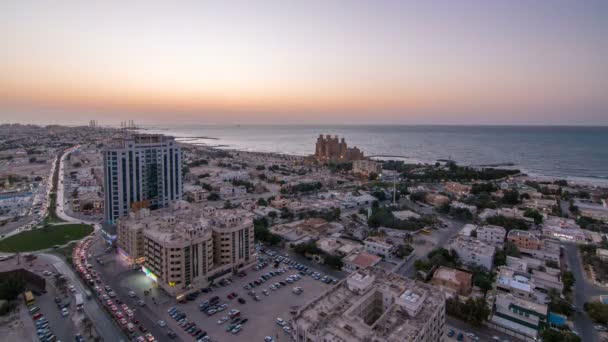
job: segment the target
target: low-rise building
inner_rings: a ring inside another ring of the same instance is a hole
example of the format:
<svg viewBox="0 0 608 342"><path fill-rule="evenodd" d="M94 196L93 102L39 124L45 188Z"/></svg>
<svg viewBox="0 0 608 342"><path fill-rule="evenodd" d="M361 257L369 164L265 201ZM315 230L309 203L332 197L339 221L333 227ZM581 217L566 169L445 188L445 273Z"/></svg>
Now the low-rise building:
<svg viewBox="0 0 608 342"><path fill-rule="evenodd" d="M469 211L472 215L476 215L477 213L477 207L473 205L469 205L465 203L456 201L454 201L450 203L451 208L462 209Z"/></svg>
<svg viewBox="0 0 608 342"><path fill-rule="evenodd" d="M278 235L284 239L295 245L315 240L327 232L331 225L325 220L318 218L313 218L309 219L296 221L289 223L271 226L269 230L273 233Z"/></svg>
<svg viewBox="0 0 608 342"><path fill-rule="evenodd" d="M445 329L445 297L439 290L430 285L412 280L373 267L355 272L323 294L300 308L294 316L292 338L298 342L347 341L367 341L390 342L415 341L442 341Z"/></svg>
<svg viewBox="0 0 608 342"><path fill-rule="evenodd" d="M488 270L492 269L494 255L495 253L495 247L486 244L472 237L461 236L457 236L449 246L449 248L455 251L463 262L465 264L478 265Z"/></svg>
<svg viewBox="0 0 608 342"><path fill-rule="evenodd" d="M468 195L471 189L471 187L472 186L463 184L456 182L446 182L444 186L446 192L447 192L455 196L459 197Z"/></svg>
<svg viewBox="0 0 608 342"><path fill-rule="evenodd" d="M472 233L477 230L477 225L473 224L465 224L458 234L464 236L471 236Z"/></svg>
<svg viewBox="0 0 608 342"><path fill-rule="evenodd" d="M472 289L472 274L470 273L442 266L435 271L431 280L431 283L439 288L449 297L466 296L470 294Z"/></svg>
<svg viewBox="0 0 608 342"><path fill-rule="evenodd" d="M361 269L365 269L376 265L383 259L376 255L365 252L355 252L348 255L342 259L343 265L342 270L346 272L355 272Z"/></svg>
<svg viewBox="0 0 608 342"><path fill-rule="evenodd" d="M599 248L597 249L596 250L596 255L603 261L608 261L608 249L603 249Z"/></svg>
<svg viewBox="0 0 608 342"><path fill-rule="evenodd" d="M527 231L519 230L512 230L508 232L507 241L512 243L516 246L521 249L536 249L536 250L540 249L541 243L541 238L531 232Z"/></svg>
<svg viewBox="0 0 608 342"><path fill-rule="evenodd" d="M395 249L395 245L383 238L373 236L367 238L364 242L365 249L369 253L375 254L384 257L389 257L393 255Z"/></svg>
<svg viewBox="0 0 608 342"><path fill-rule="evenodd" d="M504 243L506 235L506 230L504 227L492 225L486 225L481 227L476 230L477 238L479 240L498 247L501 247Z"/></svg>
<svg viewBox="0 0 608 342"><path fill-rule="evenodd" d="M496 325L518 333L526 337L534 339L538 337L540 331L546 326L547 322L548 309L547 305L538 303L515 296L514 294L501 292L499 291L496 296L494 306L495 310L490 322Z"/></svg>
<svg viewBox="0 0 608 342"><path fill-rule="evenodd" d="M425 196L425 202L434 206L439 206L450 202L450 200L447 196L436 193L427 193Z"/></svg>
<svg viewBox="0 0 608 342"><path fill-rule="evenodd" d="M352 166L352 173L367 176L373 173L379 175L382 171L382 163L369 159L363 159L359 160L354 160Z"/></svg>

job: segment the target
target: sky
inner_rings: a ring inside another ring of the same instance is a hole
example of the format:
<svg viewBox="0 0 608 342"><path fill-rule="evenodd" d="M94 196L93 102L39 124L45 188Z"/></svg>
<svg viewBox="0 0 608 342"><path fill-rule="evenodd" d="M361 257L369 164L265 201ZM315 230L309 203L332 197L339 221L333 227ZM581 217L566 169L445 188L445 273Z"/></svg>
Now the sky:
<svg viewBox="0 0 608 342"><path fill-rule="evenodd" d="M105 124L117 124L126 118L141 122L191 122L199 124L417 124L608 125L608 1L431 0L421 1L360 0L192 1L116 1L2 0L0 10L0 122L85 123L94 118Z"/></svg>

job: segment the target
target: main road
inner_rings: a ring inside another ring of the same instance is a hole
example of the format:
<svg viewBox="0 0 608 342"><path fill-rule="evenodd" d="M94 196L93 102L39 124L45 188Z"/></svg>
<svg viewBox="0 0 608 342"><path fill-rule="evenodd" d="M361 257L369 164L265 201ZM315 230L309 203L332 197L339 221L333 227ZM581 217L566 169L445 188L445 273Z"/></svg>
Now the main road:
<svg viewBox="0 0 608 342"><path fill-rule="evenodd" d="M100 230L101 226L98 222L86 220L75 218L70 216L65 213L65 161L68 155L79 148L81 146L77 145L68 149L66 149L60 159L59 168L59 174L57 188L56 209L56 213L58 217L65 221L73 223L78 223L89 224L93 226L96 232Z"/></svg>
<svg viewBox="0 0 608 342"><path fill-rule="evenodd" d="M105 341L125 341L124 337L122 333L95 299L85 301L85 311L95 326L97 330ZM59 174L57 188L56 213L58 217L65 221L73 223L81 223L93 225L96 233L99 233L101 226L98 222L83 220L72 217L66 214L64 209L65 201L65 162L66 158L70 153L79 148L79 146L75 146L66 150L60 158L59 167ZM80 277L77 276L72 269L63 259L51 254L46 255L55 260L54 266L63 274L70 279L71 283L77 288L79 292L84 294L87 288L81 281Z"/></svg>
<svg viewBox="0 0 608 342"><path fill-rule="evenodd" d="M125 341L124 336L114 323L108 316L105 311L94 298L84 301L84 311L93 323L97 331L103 339L105 341ZM64 260L57 256L52 254L45 254L43 255L53 261L53 265L59 273L63 274L77 290L78 292L83 294L88 291L86 286L82 283L80 278Z"/></svg>
<svg viewBox="0 0 608 342"><path fill-rule="evenodd" d="M581 337L583 341L598 341L598 334L594 327L594 323L585 312L583 307L584 303L594 299L600 295L604 294L608 294L607 290L597 286L588 281L585 277L584 272L579 256L578 245L571 243L564 243L564 255L570 271L574 274L576 281L574 285L574 303L576 310L572 318L575 330Z"/></svg>

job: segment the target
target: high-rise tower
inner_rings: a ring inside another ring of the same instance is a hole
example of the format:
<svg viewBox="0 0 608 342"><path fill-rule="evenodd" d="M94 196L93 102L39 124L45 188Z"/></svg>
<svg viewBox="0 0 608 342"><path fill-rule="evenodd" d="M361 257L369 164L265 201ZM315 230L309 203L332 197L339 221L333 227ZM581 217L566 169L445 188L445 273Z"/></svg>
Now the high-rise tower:
<svg viewBox="0 0 608 342"><path fill-rule="evenodd" d="M105 194L104 217L107 224L114 224L118 218L127 216L131 209L144 208L154 209L164 207L171 201L182 199L182 167L181 148L174 138L161 135L137 134L115 138L112 142L103 152L104 162L104 188Z"/></svg>

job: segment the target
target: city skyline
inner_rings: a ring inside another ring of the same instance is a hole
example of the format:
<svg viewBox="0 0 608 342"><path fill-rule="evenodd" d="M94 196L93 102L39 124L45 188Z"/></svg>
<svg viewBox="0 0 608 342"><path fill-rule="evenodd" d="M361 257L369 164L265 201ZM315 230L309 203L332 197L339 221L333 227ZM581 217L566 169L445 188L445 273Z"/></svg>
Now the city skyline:
<svg viewBox="0 0 608 342"><path fill-rule="evenodd" d="M0 3L0 40L6 48L0 63L0 122L83 123L95 118L102 124L116 124L127 118L143 123L277 124L470 124L493 125L608 125L608 103L604 92L608 87L608 44L601 33L608 31L608 4L598 1L485 2L472 0L459 2L383 1L379 2L351 1L286 3L270 1L213 3L188 1L155 4L107 2L102 3L11 1Z"/></svg>

